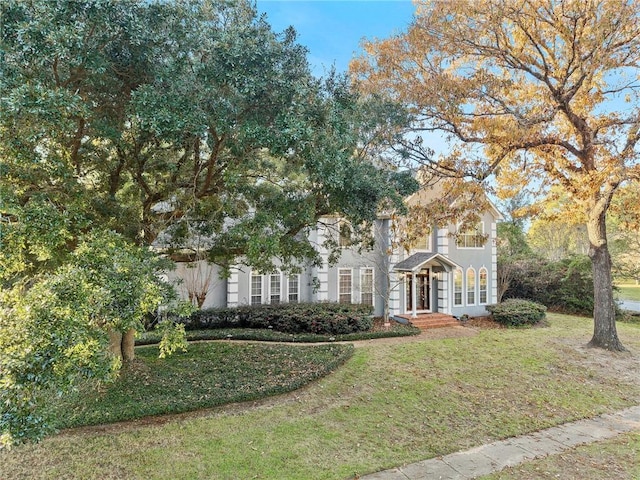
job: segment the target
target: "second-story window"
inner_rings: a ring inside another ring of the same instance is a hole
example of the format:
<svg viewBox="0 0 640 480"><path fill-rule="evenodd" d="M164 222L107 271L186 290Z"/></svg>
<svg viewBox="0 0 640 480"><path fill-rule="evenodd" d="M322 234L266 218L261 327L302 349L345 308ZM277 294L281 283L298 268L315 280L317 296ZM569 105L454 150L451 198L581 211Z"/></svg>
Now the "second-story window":
<svg viewBox="0 0 640 480"><path fill-rule="evenodd" d="M347 221L341 221L338 226L339 230L338 234L339 236L339 246L344 248L348 247L352 245L352 232L351 227Z"/></svg>
<svg viewBox="0 0 640 480"><path fill-rule="evenodd" d="M484 233L484 224L481 222L474 226L458 230L456 234L456 243L459 248L483 248L486 242L486 237Z"/></svg>

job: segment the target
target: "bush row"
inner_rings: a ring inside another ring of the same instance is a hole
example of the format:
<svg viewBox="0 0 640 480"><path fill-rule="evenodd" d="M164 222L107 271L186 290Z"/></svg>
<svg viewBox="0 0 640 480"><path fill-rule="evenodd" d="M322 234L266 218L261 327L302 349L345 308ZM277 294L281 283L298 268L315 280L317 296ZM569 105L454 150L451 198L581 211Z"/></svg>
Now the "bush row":
<svg viewBox="0 0 640 480"><path fill-rule="evenodd" d="M308 333L326 335L335 335L366 331L373 327L372 306L352 304L324 303L298 303L290 304L244 306L232 308L217 308L197 311L188 318L179 320L185 325L185 330L219 329L228 328L272 329L280 332L292 334Z"/></svg>
<svg viewBox="0 0 640 480"><path fill-rule="evenodd" d="M513 326L534 325L546 317L546 306L531 301L520 299L509 299L499 304L489 305L486 307L492 314L495 321L501 324L509 326Z"/></svg>

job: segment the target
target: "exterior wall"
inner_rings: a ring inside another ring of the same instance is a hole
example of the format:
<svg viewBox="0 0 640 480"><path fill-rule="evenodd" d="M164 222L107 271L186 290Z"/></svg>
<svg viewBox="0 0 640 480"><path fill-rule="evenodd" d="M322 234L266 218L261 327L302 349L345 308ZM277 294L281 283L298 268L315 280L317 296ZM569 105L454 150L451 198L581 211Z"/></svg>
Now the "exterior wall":
<svg viewBox="0 0 640 480"><path fill-rule="evenodd" d="M361 272L367 268L372 268L374 273L374 316L382 316L384 308L384 293L386 289L386 279L389 269L390 259L385 257L386 246L388 242L388 220L378 220L374 226L374 237L376 241L372 249L358 252L357 248L347 247L343 248L336 264L327 267L328 301L339 302L339 272L342 268L351 270L352 287L351 291L352 297L352 303L360 303L362 290L361 285Z"/></svg>
<svg viewBox="0 0 640 480"><path fill-rule="evenodd" d="M166 273L168 281L174 284L181 299L189 299L189 290L197 292L207 291L203 308L223 307L227 305L227 281L221 277L221 269L217 265L211 264L204 260L190 263L177 263L175 270ZM208 280L208 286L205 284Z"/></svg>
<svg viewBox="0 0 640 480"><path fill-rule="evenodd" d="M448 257L463 268L463 306L454 306L452 298L451 305L451 314L458 317L464 314L471 316L489 315L485 305L496 302L497 283L496 260L497 256L496 247L496 219L487 211L482 217L485 234L489 235L483 246L479 248L462 248L456 245L455 237L450 236L456 233L456 227L452 225L447 228L450 240ZM479 274L482 267L487 268L487 302L481 305L479 295ZM473 303L467 303L467 272L470 267L475 271L475 283L474 287L475 299ZM450 291L453 297L453 273Z"/></svg>

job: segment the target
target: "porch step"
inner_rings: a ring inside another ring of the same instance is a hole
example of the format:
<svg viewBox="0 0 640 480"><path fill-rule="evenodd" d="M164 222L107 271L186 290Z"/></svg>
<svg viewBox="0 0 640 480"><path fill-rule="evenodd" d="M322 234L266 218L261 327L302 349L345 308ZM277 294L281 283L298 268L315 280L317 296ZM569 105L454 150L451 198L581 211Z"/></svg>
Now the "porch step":
<svg viewBox="0 0 640 480"><path fill-rule="evenodd" d="M412 318L411 315L401 315L401 317L405 318L411 322L415 326L422 330L445 327L460 326L461 324L456 318L450 315L435 313L430 314L419 314L416 318Z"/></svg>

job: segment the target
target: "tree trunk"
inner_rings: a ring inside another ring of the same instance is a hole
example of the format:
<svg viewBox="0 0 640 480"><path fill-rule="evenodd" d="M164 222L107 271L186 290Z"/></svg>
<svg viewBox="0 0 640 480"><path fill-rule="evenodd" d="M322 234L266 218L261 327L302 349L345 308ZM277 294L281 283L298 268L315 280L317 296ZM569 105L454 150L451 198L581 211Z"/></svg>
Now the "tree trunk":
<svg viewBox="0 0 640 480"><path fill-rule="evenodd" d="M122 357L124 362L130 362L134 360L135 356L134 345L135 347L135 337L136 329L129 329L123 334L122 339Z"/></svg>
<svg viewBox="0 0 640 480"><path fill-rule="evenodd" d="M594 285L594 334L588 346L615 351L622 351L626 350L618 338L615 320L615 306L613 292L611 269L611 261L606 238L605 210L591 217L587 223L587 230L589 235L590 245L589 255L592 262L592 266Z"/></svg>
<svg viewBox="0 0 640 480"><path fill-rule="evenodd" d="M108 331L109 341L109 350L112 355L122 360L122 350L121 346L122 342L122 338L123 336L121 332L110 328Z"/></svg>

